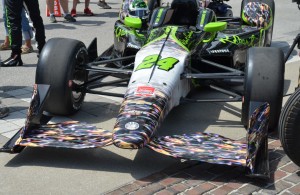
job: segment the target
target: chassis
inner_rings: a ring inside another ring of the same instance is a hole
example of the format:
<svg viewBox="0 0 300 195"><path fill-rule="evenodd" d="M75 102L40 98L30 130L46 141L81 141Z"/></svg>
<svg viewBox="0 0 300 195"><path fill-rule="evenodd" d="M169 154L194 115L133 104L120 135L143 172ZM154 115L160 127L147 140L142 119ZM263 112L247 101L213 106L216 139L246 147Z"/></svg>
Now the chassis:
<svg viewBox="0 0 300 195"><path fill-rule="evenodd" d="M170 7L159 7L154 9L147 28L137 19L127 18L123 21L117 20L114 27L114 44L98 57L96 38L87 49L81 41L57 38L49 40L40 55L36 73L36 83L25 126L2 147L1 152L20 153L25 146L42 147L92 148L113 144L120 148L137 149L146 147L163 154L177 158L221 164L244 166L248 176L265 178L269 178L267 132L275 130L280 113L283 93L284 55L279 49L267 47L271 44L275 7L273 0L266 0L258 2L254 0L242 0L241 17L216 17L213 10L204 8L198 9L198 2L193 0L174 0ZM248 129L246 144L213 134L199 133L188 135L176 135L161 137L154 136L158 127L171 109L183 102L233 102L242 100L242 124ZM58 124L47 124L51 117L49 114L66 115L79 111L86 93L124 97L113 133L85 124L72 121ZM199 90L198 86L210 88L228 96L224 98L195 99L188 94L193 90ZM108 86L128 86L125 94L104 92L102 88ZM251 6L257 8L262 6L266 9L263 13L257 9L249 15L245 14ZM265 21L258 21L262 13ZM116 79L104 82L106 77Z"/></svg>

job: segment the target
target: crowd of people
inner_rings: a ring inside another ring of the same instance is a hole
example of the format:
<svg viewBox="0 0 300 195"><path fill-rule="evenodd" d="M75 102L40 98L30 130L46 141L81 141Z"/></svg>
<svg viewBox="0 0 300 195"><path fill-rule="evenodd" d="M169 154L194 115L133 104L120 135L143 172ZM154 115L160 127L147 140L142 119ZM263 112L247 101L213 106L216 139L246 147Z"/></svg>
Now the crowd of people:
<svg viewBox="0 0 300 195"><path fill-rule="evenodd" d="M4 67L11 66L22 66L23 62L21 58L21 54L25 54L33 52L31 40L34 36L37 43L38 55L42 50L46 42L45 31L43 20L40 14L39 1L37 0L2 0L3 12L3 19L4 23L5 35L4 42L0 44L0 50L12 50L9 58L5 60L1 61L0 66ZM77 0L73 0L73 4L71 12L69 12L68 4L68 0L60 0L60 5L63 11L64 22L76 22L77 13L76 10L77 4L81 1ZM52 24L57 22L55 17L54 10L54 0L46 0L47 7L49 11L49 20ZM85 0L85 7L83 13L87 16L93 16L94 14L89 7L90 0ZM9 109L1 104L0 100L0 119L5 117L9 114ZM112 9L104 0L99 0L97 5L105 9ZM33 27L29 26L29 19L33 22ZM22 41L24 38L24 43L22 46ZM35 37L33 31L34 27L35 33Z"/></svg>

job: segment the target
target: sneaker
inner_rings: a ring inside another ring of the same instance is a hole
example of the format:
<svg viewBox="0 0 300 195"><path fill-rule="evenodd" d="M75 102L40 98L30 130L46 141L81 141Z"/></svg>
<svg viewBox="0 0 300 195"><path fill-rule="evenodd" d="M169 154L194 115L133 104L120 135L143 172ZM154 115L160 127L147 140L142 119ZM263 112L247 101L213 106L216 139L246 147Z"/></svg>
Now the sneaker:
<svg viewBox="0 0 300 195"><path fill-rule="evenodd" d="M65 22L76 22L76 19L71 16L71 14L67 14L64 16Z"/></svg>
<svg viewBox="0 0 300 195"><path fill-rule="evenodd" d="M33 47L32 46L28 47L25 45L24 44L21 48L22 52L21 54L26 54L34 52L33 51Z"/></svg>
<svg viewBox="0 0 300 195"><path fill-rule="evenodd" d="M56 23L57 21L54 15L50 15L49 20L51 23Z"/></svg>
<svg viewBox="0 0 300 195"><path fill-rule="evenodd" d="M71 16L73 17L77 17L76 11L77 10L73 9L71 11Z"/></svg>
<svg viewBox="0 0 300 195"><path fill-rule="evenodd" d="M6 107L0 105L0 119L5 117L8 116L9 112L9 109Z"/></svg>
<svg viewBox="0 0 300 195"><path fill-rule="evenodd" d="M87 16L93 16L94 14L89 8L85 8L84 10L84 14Z"/></svg>
<svg viewBox="0 0 300 195"><path fill-rule="evenodd" d="M104 9L111 9L111 7L104 1L100 1L96 4L99 6L103 8Z"/></svg>
<svg viewBox="0 0 300 195"><path fill-rule="evenodd" d="M11 46L10 45L6 45L3 43L1 43L0 48L0 50L11 50Z"/></svg>
<svg viewBox="0 0 300 195"><path fill-rule="evenodd" d="M1 62L1 66L3 67L16 66L22 66L23 64L21 57L21 55L13 54L10 55L12 56L7 59Z"/></svg>

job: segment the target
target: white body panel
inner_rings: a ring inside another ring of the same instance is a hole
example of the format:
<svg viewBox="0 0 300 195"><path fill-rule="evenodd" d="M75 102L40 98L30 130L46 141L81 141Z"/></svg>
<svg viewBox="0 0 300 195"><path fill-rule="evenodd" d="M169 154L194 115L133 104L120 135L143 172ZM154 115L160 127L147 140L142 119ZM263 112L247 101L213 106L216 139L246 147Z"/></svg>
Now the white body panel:
<svg viewBox="0 0 300 195"><path fill-rule="evenodd" d="M147 46L141 49L136 55L134 71L131 77L128 88L139 86L151 86L155 88L158 88L166 93L170 98L171 96L168 106L169 110L176 106L180 103L180 98L186 96L190 90L190 85L188 79L181 79L180 76L184 71L187 65L185 63L189 53L171 40L169 40L166 42L162 52L160 51L165 40L162 40ZM176 57L179 61L173 68L168 71L159 69L157 65L146 69L136 70L138 66L142 63L146 56L152 55L154 54L160 54L162 60L168 57ZM152 74L153 69L154 69L154 73Z"/></svg>

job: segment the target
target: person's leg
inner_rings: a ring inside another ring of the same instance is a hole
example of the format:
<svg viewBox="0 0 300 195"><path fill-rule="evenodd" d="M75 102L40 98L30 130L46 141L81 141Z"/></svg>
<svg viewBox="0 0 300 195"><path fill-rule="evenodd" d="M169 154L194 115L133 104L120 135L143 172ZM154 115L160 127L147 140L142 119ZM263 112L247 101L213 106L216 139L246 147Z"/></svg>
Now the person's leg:
<svg viewBox="0 0 300 195"><path fill-rule="evenodd" d="M0 44L0 50L10 50L11 49L9 40L9 36L7 34L4 39L4 42Z"/></svg>
<svg viewBox="0 0 300 195"><path fill-rule="evenodd" d="M99 0L97 5L103 8L104 9L111 9L111 7L104 1L106 0Z"/></svg>
<svg viewBox="0 0 300 195"><path fill-rule="evenodd" d="M69 14L68 7L68 1L66 0L60 0L60 3L64 13L64 18L66 22L76 22L76 19Z"/></svg>
<svg viewBox="0 0 300 195"><path fill-rule="evenodd" d="M69 13L68 6L68 1L66 0L60 0L60 3L62 8L65 15Z"/></svg>
<svg viewBox="0 0 300 195"><path fill-rule="evenodd" d="M49 13L50 13L49 19L51 23L56 23L57 22L54 14L54 0L46 0L47 8L49 9Z"/></svg>
<svg viewBox="0 0 300 195"><path fill-rule="evenodd" d="M22 60L21 59L21 48L22 42L21 21L21 14L23 6L23 1L21 0L5 0L6 14L7 18L7 25L9 33L9 39L12 51L11 56L11 57L1 63L2 66L22 66L23 64Z"/></svg>
<svg viewBox="0 0 300 195"><path fill-rule="evenodd" d="M72 17L76 17L77 16L76 12L76 8L78 3L78 0L73 0L73 6L71 11L71 15Z"/></svg>
<svg viewBox="0 0 300 195"><path fill-rule="evenodd" d="M89 6L90 0L85 0L85 8L88 8Z"/></svg>
<svg viewBox="0 0 300 195"><path fill-rule="evenodd" d="M45 34L45 30L42 18L40 14L39 3L37 0L24 0L29 12L31 20L32 20L34 28L35 28L36 32L35 38L38 44L38 48L39 52L40 53L45 44L45 38L46 40Z"/></svg>
<svg viewBox="0 0 300 195"><path fill-rule="evenodd" d="M84 14L87 16L93 16L94 14L89 8L89 6L90 0L85 0L85 5Z"/></svg>
<svg viewBox="0 0 300 195"><path fill-rule="evenodd" d="M4 0L2 0L3 14L3 18L5 30L5 37L4 42L0 44L0 50L9 50L11 49L9 41L9 34L7 26L6 17L6 13Z"/></svg>
<svg viewBox="0 0 300 195"><path fill-rule="evenodd" d="M25 54L33 52L33 49L31 43L31 39L33 35L32 30L32 29L29 24L29 21L26 15L25 10L23 7L21 15L22 19L22 25L23 39L25 40L25 44L21 47L22 53L23 54Z"/></svg>

